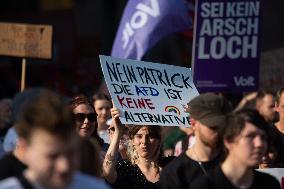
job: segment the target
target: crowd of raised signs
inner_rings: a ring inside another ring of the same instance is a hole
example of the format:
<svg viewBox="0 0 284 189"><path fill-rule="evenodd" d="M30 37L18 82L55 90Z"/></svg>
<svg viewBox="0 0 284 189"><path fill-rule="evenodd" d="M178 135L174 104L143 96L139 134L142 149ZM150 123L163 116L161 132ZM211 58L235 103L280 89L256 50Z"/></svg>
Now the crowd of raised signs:
<svg viewBox="0 0 284 189"><path fill-rule="evenodd" d="M232 189L281 188L282 170L284 163L284 87L275 94L266 90L261 90L243 95L233 95L210 93L203 93L190 100L184 110L190 115L189 122L191 127L171 127L152 125L143 125L137 118L137 125L125 125L120 122L121 111L112 105L110 97L101 93L96 93L90 97L80 94L71 97L67 97L47 89L37 88L31 88L15 95L14 99L0 99L0 133L1 137L0 154L0 189L12 188L57 189L82 188L86 189L107 188L135 188L180 189L184 188L201 189ZM135 117L129 114L131 119Z"/></svg>

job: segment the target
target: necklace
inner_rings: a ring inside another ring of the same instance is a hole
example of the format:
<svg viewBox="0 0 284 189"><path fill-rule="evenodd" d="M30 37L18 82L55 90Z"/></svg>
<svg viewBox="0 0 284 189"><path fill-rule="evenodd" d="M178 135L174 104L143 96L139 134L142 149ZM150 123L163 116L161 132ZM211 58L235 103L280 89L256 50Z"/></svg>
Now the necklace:
<svg viewBox="0 0 284 189"><path fill-rule="evenodd" d="M197 154L194 149L195 148L191 148L194 155L195 156L198 163L203 172L206 176L208 176L207 172L204 167L202 163L197 155Z"/></svg>

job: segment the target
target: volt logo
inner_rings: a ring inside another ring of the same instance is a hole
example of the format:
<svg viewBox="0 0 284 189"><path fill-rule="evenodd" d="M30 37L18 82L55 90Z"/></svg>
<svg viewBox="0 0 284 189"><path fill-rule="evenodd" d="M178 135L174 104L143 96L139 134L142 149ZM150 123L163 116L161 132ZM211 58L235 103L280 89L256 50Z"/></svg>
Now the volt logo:
<svg viewBox="0 0 284 189"><path fill-rule="evenodd" d="M131 37L134 35L135 31L136 30L143 27L148 21L148 16L157 17L160 15L160 10L158 2L158 0L150 0L150 6L148 6L142 3L138 3L135 8L136 8L136 10L133 14L130 19L130 21L126 22L122 33L123 48L125 49L127 46Z"/></svg>
<svg viewBox="0 0 284 189"><path fill-rule="evenodd" d="M246 78L242 76L238 77L236 76L234 77L234 81L237 87L238 86L244 86L242 87L247 86L255 86L254 80L256 79L252 76L249 76Z"/></svg>

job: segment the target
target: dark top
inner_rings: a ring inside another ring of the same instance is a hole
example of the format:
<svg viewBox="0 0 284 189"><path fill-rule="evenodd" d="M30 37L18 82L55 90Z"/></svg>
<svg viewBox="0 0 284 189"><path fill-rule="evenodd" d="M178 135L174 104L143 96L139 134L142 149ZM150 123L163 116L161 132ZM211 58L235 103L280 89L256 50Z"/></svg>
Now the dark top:
<svg viewBox="0 0 284 189"><path fill-rule="evenodd" d="M9 128L10 127L5 127L7 128L1 128L0 131L0 142L2 143Z"/></svg>
<svg viewBox="0 0 284 189"><path fill-rule="evenodd" d="M205 170L207 172L212 169L218 166L219 162L220 162L220 158L218 157L211 161L207 162L201 162L202 166L196 161L190 158L184 153L182 153L182 154L169 163L162 171L158 185L159 188L164 189L180 189L189 188L192 181L196 179L198 177L205 174L202 168L203 167Z"/></svg>
<svg viewBox="0 0 284 189"><path fill-rule="evenodd" d="M232 185L232 184L223 173L220 167L220 166L212 170L208 175L208 176L203 175L205 176L200 177L193 182L191 186L191 189L238 189L236 186ZM278 181L272 176L265 173L259 172L254 170L253 173L254 175L254 179L252 185L247 189L280 189L280 185Z"/></svg>
<svg viewBox="0 0 284 189"><path fill-rule="evenodd" d="M141 189L145 188L150 189L155 187L155 184L151 182L148 181L140 169L136 164L132 165L130 161L126 160L122 160L120 161L119 161L116 168L117 172L117 179L113 186L116 189Z"/></svg>
<svg viewBox="0 0 284 189"><path fill-rule="evenodd" d="M0 160L0 180L13 176L17 176L22 174L23 170L27 169L26 168L26 165L25 165L21 162L11 153L4 155Z"/></svg>
<svg viewBox="0 0 284 189"><path fill-rule="evenodd" d="M147 189L145 188L149 189L156 188L156 183L153 183L147 180L145 176L140 169L136 164L133 165L130 161L126 160L123 160L119 161L116 167L117 175L117 179L113 186L116 189ZM169 156L171 157L163 157L159 159L159 161L158 165L161 167L165 166L168 163L173 159L176 157L172 156Z"/></svg>
<svg viewBox="0 0 284 189"><path fill-rule="evenodd" d="M283 150L284 142L284 134L278 130L279 129L275 126L272 126L269 131L270 137L270 145L274 146L277 153L277 157L275 161L274 159L274 163L273 167L283 168L284 166L284 148Z"/></svg>

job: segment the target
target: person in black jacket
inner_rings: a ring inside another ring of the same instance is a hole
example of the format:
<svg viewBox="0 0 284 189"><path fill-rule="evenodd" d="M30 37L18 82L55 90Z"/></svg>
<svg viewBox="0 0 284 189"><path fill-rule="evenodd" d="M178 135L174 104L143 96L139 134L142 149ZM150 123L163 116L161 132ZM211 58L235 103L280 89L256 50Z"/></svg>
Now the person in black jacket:
<svg viewBox="0 0 284 189"><path fill-rule="evenodd" d="M220 161L221 144L220 141L222 128L225 126L226 114L230 112L231 108L228 102L224 97L211 93L206 93L198 96L191 100L188 104L189 108L185 110L190 114L190 121L195 137L195 142L192 147L169 163L162 171L159 183L159 188L164 189L184 189L190 187L191 182L202 175L207 174L207 172L217 166Z"/></svg>

